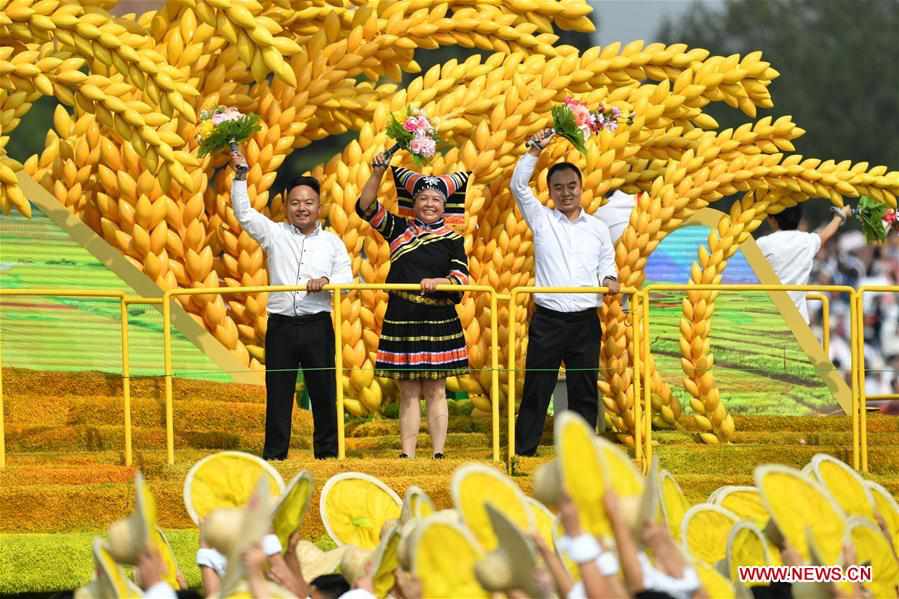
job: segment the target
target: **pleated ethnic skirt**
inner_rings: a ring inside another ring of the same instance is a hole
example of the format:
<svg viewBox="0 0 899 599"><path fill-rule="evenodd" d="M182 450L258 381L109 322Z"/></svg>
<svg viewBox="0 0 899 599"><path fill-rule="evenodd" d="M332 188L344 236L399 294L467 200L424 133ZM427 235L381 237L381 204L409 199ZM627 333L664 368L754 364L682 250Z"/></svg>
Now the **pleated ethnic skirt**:
<svg viewBox="0 0 899 599"><path fill-rule="evenodd" d="M437 380L469 372L468 354L461 322L452 303L444 303L415 295L390 293L376 357L376 375L401 380Z"/></svg>

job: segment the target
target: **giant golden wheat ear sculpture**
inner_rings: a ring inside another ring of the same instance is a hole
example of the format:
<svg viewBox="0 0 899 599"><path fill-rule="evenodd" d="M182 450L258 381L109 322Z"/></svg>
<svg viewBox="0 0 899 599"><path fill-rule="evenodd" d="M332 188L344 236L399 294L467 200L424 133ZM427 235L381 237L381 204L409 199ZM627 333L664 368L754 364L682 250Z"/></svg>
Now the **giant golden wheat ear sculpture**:
<svg viewBox="0 0 899 599"><path fill-rule="evenodd" d="M391 143L384 133L390 116L415 103L439 121L441 132L454 148L433 162L435 172L463 168L473 173L463 228L473 281L504 292L533 282L533 241L508 189L508 178L528 136L550 124L550 108L570 94L635 112L634 123L591 138L587 156L579 156L565 143L552 144L540 161L534 184L546 202L545 168L563 157L584 167L584 208L595 212L610 189L644 193L615 249L621 283L640 287L647 259L664 237L712 201L737 192L745 194L709 238L710 252L701 251L691 272L692 283L718 282L729 257L767 215L815 195L835 202L864 193L895 206L899 174L861 164L825 162L786 154L803 131L787 117L762 119L725 132L702 110L712 102L723 102L755 120L757 109L774 106L767 87L779 75L758 53L721 57L682 45L634 43L581 50L558 44L553 28L592 31L586 1L517 0L509 3L423 0L297 2L244 0L190 0L166 3L160 10L116 19L106 12L112 1L0 0L0 208L29 214L29 205L18 186L16 172L23 169L162 288L261 285L268 281L262 249L238 225L229 204L230 173L224 156L196 157L195 123L198 112L222 103L260 114L263 127L246 145L249 196L254 208L281 220L284 197L270 194L278 169L292 152L333 134L356 131L359 138L311 172L322 180L322 214L352 255L353 273L366 282L384 282L389 266L389 248L352 209L373 157ZM683 383L704 442L727 440L734 430L715 383L709 337L715 294L692 292L684 299L681 332ZM343 298L344 385L348 410L357 415L378 412L395 389L390 381L373 377L374 354L386 306L385 293L365 292ZM250 368L263 368L266 294L181 297L184 308ZM603 305L602 392L610 422L628 443L633 429L632 328L618 298L608 297ZM469 293L458 308L470 350L472 373L448 380L449 387L468 391L478 410L490 411L490 395L489 346L494 334L507 339L508 306L499 306L499 331L491 330L488 298ZM41 95L53 95L65 106L57 109L42 152L21 164L3 153L10 133ZM449 45L477 48L489 53L420 71L414 51ZM685 416L669 385L653 370L653 408L667 423L676 424ZM517 338L526 339L526 313L518 311ZM405 89L395 84L404 72L419 74ZM392 205L391 184L384 182L381 196ZM526 351L518 349L519 368Z"/></svg>

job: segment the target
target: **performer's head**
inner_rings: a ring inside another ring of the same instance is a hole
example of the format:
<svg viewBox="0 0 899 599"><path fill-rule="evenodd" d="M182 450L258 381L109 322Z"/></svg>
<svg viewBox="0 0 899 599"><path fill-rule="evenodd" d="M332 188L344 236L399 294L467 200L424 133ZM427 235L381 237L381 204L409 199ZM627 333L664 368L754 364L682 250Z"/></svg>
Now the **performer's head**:
<svg viewBox="0 0 899 599"><path fill-rule="evenodd" d="M309 583L310 591L310 596L314 599L336 599L344 594L349 592L351 588L346 579L340 574L327 574L316 577Z"/></svg>
<svg viewBox="0 0 899 599"><path fill-rule="evenodd" d="M800 204L786 209L772 216L768 217L767 221L771 229L789 231L798 229L802 215L802 209Z"/></svg>
<svg viewBox="0 0 899 599"><path fill-rule="evenodd" d="M432 224L443 218L448 192L446 183L441 178L424 176L416 180L413 190L413 209L415 218L426 224Z"/></svg>
<svg viewBox="0 0 899 599"><path fill-rule="evenodd" d="M424 175L402 167L391 167L398 196L399 214L406 217L411 216L428 225L435 224L445 218L449 222L460 221L464 210L465 195L470 174L466 172L457 172L441 175Z"/></svg>
<svg viewBox="0 0 899 599"><path fill-rule="evenodd" d="M549 188L550 196L553 200L556 208L565 215L571 217L577 215L581 208L582 182L582 175L580 169L574 164L567 162L562 162L552 165L547 174L547 183Z"/></svg>
<svg viewBox="0 0 899 599"><path fill-rule="evenodd" d="M285 210L288 222L299 229L305 234L313 233L318 221L320 210L320 184L316 178L309 176L301 176L296 178L291 182L286 191Z"/></svg>

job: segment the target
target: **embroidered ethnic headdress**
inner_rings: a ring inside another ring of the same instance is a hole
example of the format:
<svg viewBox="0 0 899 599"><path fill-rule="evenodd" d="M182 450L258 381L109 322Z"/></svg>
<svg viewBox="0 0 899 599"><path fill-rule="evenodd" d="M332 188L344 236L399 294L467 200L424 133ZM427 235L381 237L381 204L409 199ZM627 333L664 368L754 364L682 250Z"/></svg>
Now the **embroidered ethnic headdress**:
<svg viewBox="0 0 899 599"><path fill-rule="evenodd" d="M443 194L445 200L444 219L447 224L454 225L462 224L464 220L464 204L470 173L464 172L456 172L445 175L423 175L402 167L391 167L398 196L398 212L401 217L414 217L413 206L415 195L426 189L433 189Z"/></svg>

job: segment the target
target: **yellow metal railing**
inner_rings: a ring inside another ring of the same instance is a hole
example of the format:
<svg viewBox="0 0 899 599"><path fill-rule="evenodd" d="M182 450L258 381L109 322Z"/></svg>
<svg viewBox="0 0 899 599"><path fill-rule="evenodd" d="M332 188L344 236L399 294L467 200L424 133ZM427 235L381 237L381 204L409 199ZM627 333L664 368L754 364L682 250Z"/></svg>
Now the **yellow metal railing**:
<svg viewBox="0 0 899 599"><path fill-rule="evenodd" d="M163 334L166 434L167 464L174 464L174 440L172 372L171 303L173 297L188 295L264 293L279 292L306 291L306 286L268 286L214 288L176 289L166 291L163 297ZM333 304L335 327L335 363L338 440L338 459L345 459L345 439L343 373L342 315L341 292L366 290L373 291L419 291L422 287L418 284L336 284L324 286L323 290L333 292ZM498 335L493 334L491 345L491 379L493 433L493 461L500 461L499 432L499 410L498 406L499 388L498 370L499 366ZM476 292L488 293L490 297L491 315L491 329L498 332L497 317L497 295L492 287L481 285L439 285L437 291Z"/></svg>
<svg viewBox="0 0 899 599"><path fill-rule="evenodd" d="M610 292L607 287L516 287L509 293L508 334L508 346L507 431L507 468L511 473L513 457L515 450L515 403L517 366L516 355L516 319L517 307L516 300L519 295L548 294L597 294ZM640 381L638 374L640 370L640 352L634 351L634 372L635 398L639 396ZM642 450L640 440L640 427L637 425L635 433L635 459L642 464ZM619 293L626 295L631 295L636 299L640 292L631 288L622 288ZM639 402L635 400L634 405L635 412L634 416L635 422L640 422L641 418Z"/></svg>
<svg viewBox="0 0 899 599"><path fill-rule="evenodd" d="M650 376L650 293L662 291L767 292L802 291L811 292L807 298L823 301L824 327L823 347L829 351L829 298L820 292L847 293L850 297L852 375L851 380L852 457L854 469L868 471L867 433L863 333L863 294L867 292L899 292L899 286L865 286L858 290L845 286L751 285L652 285L642 290L624 289L620 293L632 296L631 315L634 345L633 370L634 385L635 459L645 468L652 459L651 428L652 410ZM125 464L132 464L132 435L128 324L127 306L135 304L162 304L167 462L174 464L173 371L172 367L171 298L184 295L235 294L306 290L303 286L262 286L204 289L175 289L166 291L163 297L149 298L130 296L120 291L108 291L53 289L0 289L0 296L85 297L119 299L121 325ZM608 288L553 288L519 287L506 294L499 294L491 287L482 285L450 286L437 287L443 291L478 292L490 294L491 329L498 333L491 336L492 453L494 461L500 461L499 372L498 301L509 301L508 340L508 436L507 467L511 468L515 439L516 339L517 296L538 293L606 293ZM418 291L418 284L350 284L325 286L325 290L334 292L336 386L338 417L338 452L341 459L345 457L342 321L342 292L365 290L395 290ZM5 431L2 372L0 372L0 468L6 464Z"/></svg>
<svg viewBox="0 0 899 599"><path fill-rule="evenodd" d="M850 316L852 324L851 356L852 380L856 382L852 387L850 412L851 412L853 446L852 451L853 466L857 471L860 467L862 452L862 431L863 417L859 412L858 375L860 370L859 349L857 343L859 335L857 330L859 325L858 296L854 288L847 286L825 285L773 285L751 284L658 284L649 286L642 291L644 311L644 323L643 340L647 355L649 355L650 323L649 303L651 294L655 292L671 291L680 292L700 291L719 292L783 292L794 291L846 293L850 299ZM651 460L652 455L651 438L651 421L645 421L644 426L644 456ZM644 376L648 381L651 374L648 359L643 362ZM645 405L651 410L651 396L647 389L644 400Z"/></svg>
<svg viewBox="0 0 899 599"><path fill-rule="evenodd" d="M0 297L20 296L47 297L78 297L102 299L118 299L120 304L120 313L123 319L121 324L123 344L121 354L121 360L123 377L128 370L128 362L129 358L124 323L127 317L126 296L124 292L112 290L79 290L50 288L48 289L0 289ZM5 427L3 393L2 380L2 369L0 369L0 469L6 466ZM125 447L126 460L130 466L131 449L130 445L131 431L130 406L130 398L126 393L123 398L125 419L124 425L126 442Z"/></svg>
<svg viewBox="0 0 899 599"><path fill-rule="evenodd" d="M822 305L822 347L825 355L829 360L830 336L830 303L829 296L825 293L811 292L806 294L807 301L820 301Z"/></svg>
<svg viewBox="0 0 899 599"><path fill-rule="evenodd" d="M866 377L865 373L864 352L864 293L899 293L899 285L866 285L858 288L855 300L857 318L853 318L853 324L855 325L853 350L859 357L859 367L857 371L857 377L854 381L857 389L858 399L861 463L862 472L868 473L867 409L868 399L895 399L897 394L889 394L867 397L865 386Z"/></svg>

